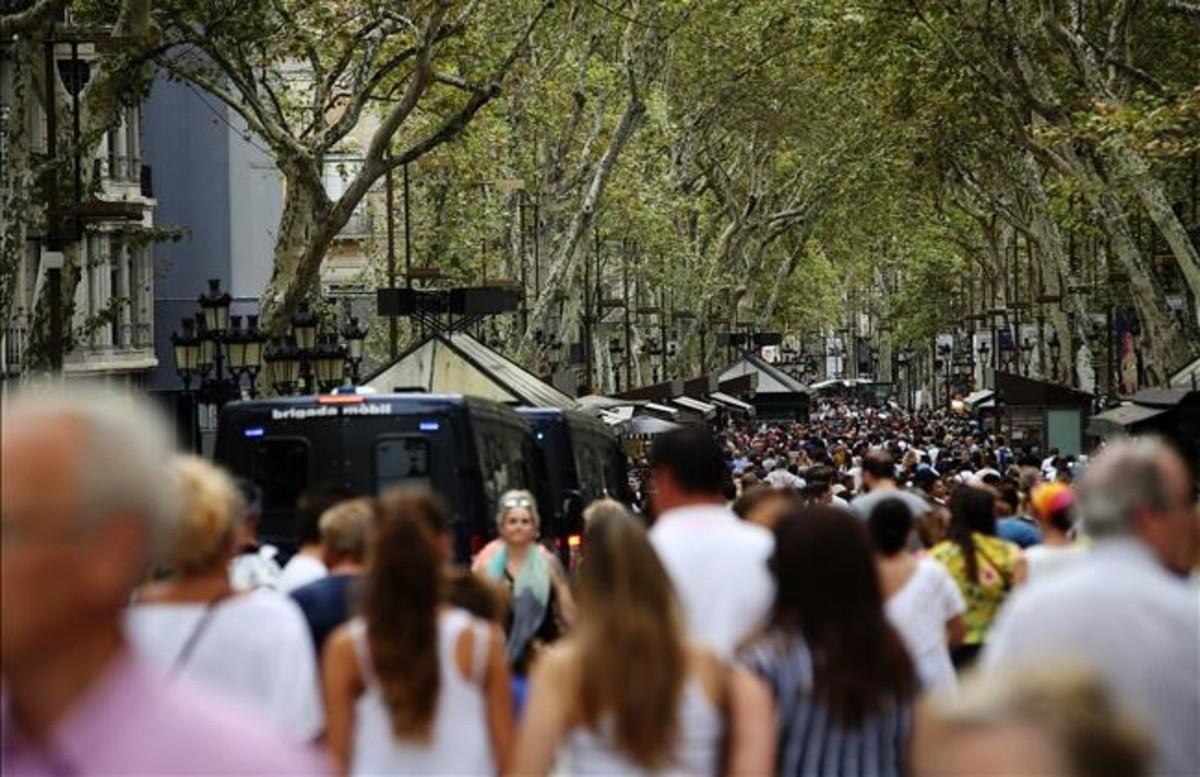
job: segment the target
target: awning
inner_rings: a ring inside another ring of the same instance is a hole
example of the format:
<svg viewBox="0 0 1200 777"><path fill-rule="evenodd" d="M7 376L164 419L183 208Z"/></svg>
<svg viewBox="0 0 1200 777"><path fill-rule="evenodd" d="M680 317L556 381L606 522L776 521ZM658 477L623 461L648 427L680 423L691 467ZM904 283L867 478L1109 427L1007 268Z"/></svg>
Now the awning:
<svg viewBox="0 0 1200 777"><path fill-rule="evenodd" d="M648 416L636 416L627 423L626 432L629 436L640 437L650 437L663 434L677 428L679 424Z"/></svg>
<svg viewBox="0 0 1200 777"><path fill-rule="evenodd" d="M671 402L689 411L697 413L707 417L715 413L717 408L714 405L686 396L671 398Z"/></svg>
<svg viewBox="0 0 1200 777"><path fill-rule="evenodd" d="M981 407L994 406L994 391L989 389L983 389L971 393L966 396L963 401L966 406L971 409L976 409Z"/></svg>
<svg viewBox="0 0 1200 777"><path fill-rule="evenodd" d="M647 402L642 405L643 409L649 412L667 416L672 419L678 416L680 410L676 408L652 402Z"/></svg>
<svg viewBox="0 0 1200 777"><path fill-rule="evenodd" d="M1089 429L1094 429L1098 433L1102 434L1130 427L1168 412L1171 408L1158 408L1129 403L1105 411L1089 418Z"/></svg>
<svg viewBox="0 0 1200 777"><path fill-rule="evenodd" d="M753 412L754 408L752 405L722 392L714 392L709 395L709 399L721 405L737 410L748 412Z"/></svg>

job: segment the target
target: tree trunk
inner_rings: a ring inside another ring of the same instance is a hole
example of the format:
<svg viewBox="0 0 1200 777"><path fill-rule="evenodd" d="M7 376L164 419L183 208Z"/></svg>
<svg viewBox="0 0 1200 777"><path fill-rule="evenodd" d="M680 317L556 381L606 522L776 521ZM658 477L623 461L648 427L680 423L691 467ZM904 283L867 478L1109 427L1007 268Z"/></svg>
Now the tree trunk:
<svg viewBox="0 0 1200 777"><path fill-rule="evenodd" d="M321 261L328 246L347 220L331 209L319 177L307 174L296 165L284 169L285 189L284 205L273 251L273 272L261 299L262 329L270 335L279 336L287 333L291 312L307 296L317 281Z"/></svg>
<svg viewBox="0 0 1200 777"><path fill-rule="evenodd" d="M1122 147L1115 149L1109 154L1119 174L1127 179L1148 214L1166 241L1178 265L1195 300L1200 304L1200 255L1183 225L1168 201L1160 181L1151 175L1144 162L1135 152Z"/></svg>
<svg viewBox="0 0 1200 777"><path fill-rule="evenodd" d="M631 94L624 111L594 172L589 186L552 261L543 286L530 312L529 325L520 345L520 358L529 359L535 346L533 332L544 327L549 316L556 291L575 275L578 251L580 244L591 228L598 204L619 157L640 124L645 112L645 106L636 94Z"/></svg>

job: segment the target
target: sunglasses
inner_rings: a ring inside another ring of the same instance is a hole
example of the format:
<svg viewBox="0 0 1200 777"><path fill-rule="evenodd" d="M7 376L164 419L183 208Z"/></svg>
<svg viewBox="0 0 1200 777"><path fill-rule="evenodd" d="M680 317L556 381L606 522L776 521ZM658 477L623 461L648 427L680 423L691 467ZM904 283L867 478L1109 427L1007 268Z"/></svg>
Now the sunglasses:
<svg viewBox="0 0 1200 777"><path fill-rule="evenodd" d="M502 509L525 508L529 508L533 506L533 501L526 497L511 497L501 502Z"/></svg>

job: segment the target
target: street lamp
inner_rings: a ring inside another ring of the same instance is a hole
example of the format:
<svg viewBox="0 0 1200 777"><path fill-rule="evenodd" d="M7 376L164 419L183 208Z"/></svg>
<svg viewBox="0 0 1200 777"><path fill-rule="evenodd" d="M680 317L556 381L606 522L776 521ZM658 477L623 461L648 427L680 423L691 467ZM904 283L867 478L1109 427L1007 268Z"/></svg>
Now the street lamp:
<svg viewBox="0 0 1200 777"><path fill-rule="evenodd" d="M991 350L990 344L986 341L981 341L977 349L979 358L979 363L986 369L990 364L989 357Z"/></svg>
<svg viewBox="0 0 1200 777"><path fill-rule="evenodd" d="M1059 373L1059 363L1061 352L1061 343L1056 329L1052 329L1048 341L1048 345L1052 363L1052 368L1056 381Z"/></svg>
<svg viewBox="0 0 1200 777"><path fill-rule="evenodd" d="M192 317L182 319L182 335L178 332L173 332L170 337L172 345L176 370L182 381L186 391L190 391L193 376L198 373L201 359L201 338L197 335L195 321Z"/></svg>
<svg viewBox="0 0 1200 777"><path fill-rule="evenodd" d="M1035 345L1031 336L1023 339L1020 345L1021 360L1022 366L1022 375L1028 376L1032 355Z"/></svg>
<svg viewBox="0 0 1200 777"><path fill-rule="evenodd" d="M368 329L360 325L358 317L350 317L349 321L342 331L342 336L346 345L347 356L350 366L351 381L357 385L359 378L359 371L364 355L365 340L368 334Z"/></svg>
<svg viewBox="0 0 1200 777"><path fill-rule="evenodd" d="M624 351L620 338L614 337L610 339L609 348L613 369L614 381L614 392L621 392L620 375L621 356Z"/></svg>
<svg viewBox="0 0 1200 777"><path fill-rule="evenodd" d="M344 380L346 357L346 349L337 342L337 336L333 334L320 335L317 346L313 351L312 358L318 390L326 392L331 391Z"/></svg>
<svg viewBox="0 0 1200 777"><path fill-rule="evenodd" d="M208 279L208 292L199 296L198 301L203 313L205 327L210 332L222 334L229 328L232 297L228 292L222 292L220 288L220 279Z"/></svg>
<svg viewBox="0 0 1200 777"><path fill-rule="evenodd" d="M275 338L267 348L264 355L267 371L267 379L275 393L279 395L288 395L297 389L300 380L301 360L300 355L293 341L289 338Z"/></svg>

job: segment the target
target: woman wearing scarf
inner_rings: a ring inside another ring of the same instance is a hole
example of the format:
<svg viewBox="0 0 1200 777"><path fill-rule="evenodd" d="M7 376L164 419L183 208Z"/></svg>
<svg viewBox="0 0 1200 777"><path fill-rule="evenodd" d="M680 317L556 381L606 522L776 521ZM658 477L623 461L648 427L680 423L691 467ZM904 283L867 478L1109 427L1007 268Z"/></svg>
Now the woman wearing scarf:
<svg viewBox="0 0 1200 777"><path fill-rule="evenodd" d="M483 549L472 564L473 571L505 587L509 593L509 613L506 622L506 653L515 675L525 675L537 644L554 641L560 634L559 618L568 625L574 616L574 602L559 562L550 551L537 542L539 522L535 500L528 491L508 491L501 496L496 521L500 538Z"/></svg>

